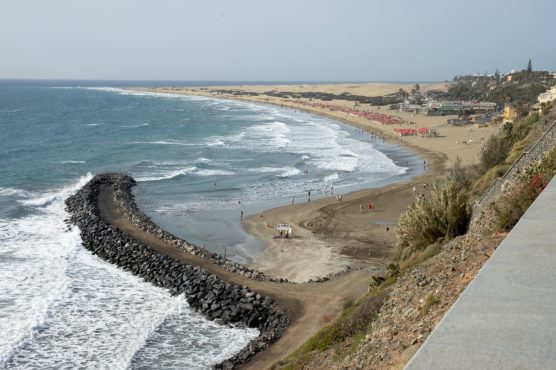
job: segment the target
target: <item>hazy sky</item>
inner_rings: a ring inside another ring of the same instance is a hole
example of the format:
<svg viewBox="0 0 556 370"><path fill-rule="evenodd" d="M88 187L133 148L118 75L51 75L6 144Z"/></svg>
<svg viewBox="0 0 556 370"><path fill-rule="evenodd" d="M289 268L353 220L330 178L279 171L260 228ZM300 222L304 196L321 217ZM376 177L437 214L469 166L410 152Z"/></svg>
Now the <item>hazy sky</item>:
<svg viewBox="0 0 556 370"><path fill-rule="evenodd" d="M499 70L523 69L531 57L534 69L556 70L556 0L341 0L88 0L0 0L0 78L185 80L382 81L435 81L451 79L454 75Z"/></svg>

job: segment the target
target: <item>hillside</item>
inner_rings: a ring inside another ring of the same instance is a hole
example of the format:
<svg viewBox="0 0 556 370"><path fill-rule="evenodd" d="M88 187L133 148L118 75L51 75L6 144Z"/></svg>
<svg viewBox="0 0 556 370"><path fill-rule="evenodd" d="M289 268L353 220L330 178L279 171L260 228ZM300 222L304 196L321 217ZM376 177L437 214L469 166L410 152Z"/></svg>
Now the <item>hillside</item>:
<svg viewBox="0 0 556 370"><path fill-rule="evenodd" d="M385 276L374 280L370 285L367 295L354 304L346 307L344 314L326 327L302 348L280 364L276 364L276 368L297 369L365 369L402 368L411 357L480 269L535 198L556 172L556 150L552 141L552 149L545 153L543 160L534 164L517 176L506 182L501 193L490 201L471 223L467 232L448 241L440 241L414 251L396 264L392 264ZM556 118L556 108L552 107L545 115L525 124L521 121L514 122L513 127L522 127L525 131L515 138L502 130L498 139L510 141L505 157L491 163L494 167L516 158L526 147L522 142L534 143ZM458 173L473 178L492 176L489 168L458 169ZM475 184L483 184L484 179L475 179ZM455 177L453 170L449 176Z"/></svg>

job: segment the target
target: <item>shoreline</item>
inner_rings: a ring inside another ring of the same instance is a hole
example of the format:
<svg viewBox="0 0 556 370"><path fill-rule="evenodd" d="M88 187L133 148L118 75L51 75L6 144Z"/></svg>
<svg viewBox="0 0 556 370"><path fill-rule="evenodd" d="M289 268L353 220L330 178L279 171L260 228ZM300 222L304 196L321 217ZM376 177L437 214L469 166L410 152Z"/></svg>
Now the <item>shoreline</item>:
<svg viewBox="0 0 556 370"><path fill-rule="evenodd" d="M341 271L346 268L371 267L379 271L385 268L397 255L395 244L395 234L398 217L413 201L417 193L428 193L430 186L443 176L446 164L454 160L453 155L425 144L434 144L439 138L396 137L390 130L398 125L383 126L373 121L364 121L358 117L339 114L282 99L271 99L266 96L258 96L251 98L219 94L215 96L206 90L192 89L147 88L134 91L201 96L213 99L227 99L280 107L322 116L377 134L388 143L400 145L422 157L427 163L425 173L384 186L359 190L344 194L342 203L330 196L312 202L283 206L263 211L263 217L252 215L244 219L242 225L246 232L263 242L265 249L250 265L266 274L298 282L303 282ZM292 238L281 238L273 226L279 223L288 223L294 227ZM369 203L374 203L374 210L368 210ZM440 122L439 117L433 117L436 123ZM466 160L475 160L467 155ZM413 186L418 190L414 195ZM467 149L476 146L466 145ZM423 189L426 182L428 189ZM231 90L237 87L226 87Z"/></svg>
<svg viewBox="0 0 556 370"><path fill-rule="evenodd" d="M287 277L290 281L301 282L316 280L320 277L349 268L371 267L377 272L382 270L397 256L396 239L395 235L398 217L414 199L413 186L428 196L429 190L425 190L423 184L432 185L439 177L438 168L442 168L442 160L433 160L431 167L425 174L412 177L410 180L400 181L384 186L357 190L343 195L340 203L333 197L328 197L306 203L282 206L265 211L262 219L256 214L244 219L243 225L246 231L263 242L265 246L263 254L253 261L252 267L271 276ZM282 238L274 228L268 228L267 224L274 225L285 222L293 227L292 238ZM374 207L371 211L368 206L372 203Z"/></svg>
<svg viewBox="0 0 556 370"><path fill-rule="evenodd" d="M461 158L463 166L477 163L481 139L486 139L492 134L498 132L498 126L492 125L487 127L461 126L448 125L447 119L458 117L454 115L438 116L429 116L405 112L388 110L386 106L374 106L367 104L358 104L356 109L365 112L374 112L398 117L402 119L404 123L388 124L382 124L377 121L356 116L345 113L307 105L308 99L279 98L267 95L262 91L275 91L285 87L290 92L290 85L243 85L239 86L216 86L191 88L174 87L130 88L130 91L180 95L199 96L212 99L233 100L291 109L314 114L342 122L362 129L368 132L378 133L384 139L392 143L398 143L412 150L421 150L438 153L445 156L448 167L453 164L457 156ZM352 86L348 85L333 85L336 93L340 91L348 92L350 88L359 88L364 85L370 85L367 96L373 96L372 87L378 86L376 91L390 93L400 88L412 88L412 84L399 84L369 83ZM439 130L439 136L435 138L424 138L417 135L413 136L400 136L393 132L393 128L409 128L413 126ZM315 98L309 101L316 103L327 103L346 108L353 108L353 102L342 100L323 101ZM255 92L259 95L252 96L232 94L231 91L240 91L244 93ZM441 84L423 84L421 88L438 88ZM331 85L310 85L311 87L324 86L317 91L324 91ZM384 90L386 85L391 85L390 89ZM222 93L226 89L229 93Z"/></svg>
<svg viewBox="0 0 556 370"><path fill-rule="evenodd" d="M230 261L226 260L221 264L187 248L189 243L166 232L148 220L135 203L133 193L129 190L135 181L128 176L115 173L97 175L65 202L70 216L67 223L79 226L84 246L99 257L143 278L148 282L167 289L173 294L185 294L190 305L210 320L220 320L224 322L237 322L247 326L260 328L260 335L233 357L214 366L218 368L237 368L254 369L267 368L294 351L306 340L317 332L329 319L339 314L345 302L354 301L367 290L372 271L368 269L351 271L321 283L296 284L270 279L262 279L229 269Z"/></svg>
<svg viewBox="0 0 556 370"><path fill-rule="evenodd" d="M424 174L376 188L361 189L343 195L343 202L338 205L333 197L322 198L312 202L274 208L262 211L263 219L255 215L246 217L242 224L245 231L263 243L264 249L261 254L253 259L250 266L268 275L296 282L304 282L340 272L348 268L371 267L378 272L384 269L396 255L395 244L395 227L398 217L414 199L411 189L413 185L432 184L442 173L445 160L444 155L412 145L404 141L396 141L379 130L345 119L303 108L281 105L241 98L230 98L251 103L275 106L315 114L381 135L384 140L390 143L403 146L423 157L429 164ZM279 238L275 229L267 226L290 222L295 230L292 239ZM375 203L374 211L360 210L360 206L368 208L368 203ZM196 94L215 99L225 99L228 97L218 97ZM328 223L324 230L314 225ZM331 233L331 223L335 224L335 234ZM160 93L170 93L151 89L145 90ZM321 208L326 208L326 215L322 215ZM389 225L380 225L385 222Z"/></svg>

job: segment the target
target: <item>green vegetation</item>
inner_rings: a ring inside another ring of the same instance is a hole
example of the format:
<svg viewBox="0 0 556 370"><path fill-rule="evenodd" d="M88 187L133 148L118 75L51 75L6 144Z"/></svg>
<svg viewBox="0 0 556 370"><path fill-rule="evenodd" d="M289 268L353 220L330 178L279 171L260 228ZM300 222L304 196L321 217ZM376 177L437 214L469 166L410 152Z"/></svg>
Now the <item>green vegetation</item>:
<svg viewBox="0 0 556 370"><path fill-rule="evenodd" d="M497 165L505 160L509 151L510 145L509 140L506 140L505 137L495 136L491 136L486 142L480 154L480 163L483 171L485 172Z"/></svg>
<svg viewBox="0 0 556 370"><path fill-rule="evenodd" d="M527 138L534 124L537 123L540 117L536 112L526 117L519 119L514 123L506 123L503 127L498 136L491 136L487 141L481 151L480 156L480 162L483 172L486 172L492 168L502 163L513 163L528 145L534 140ZM519 146L514 147L515 143L520 143ZM507 159L510 153L513 155Z"/></svg>
<svg viewBox="0 0 556 370"><path fill-rule="evenodd" d="M462 189L467 190L471 188L472 183L471 178L472 174L469 168L462 166L462 162L460 157L458 156L455 161L454 165L449 171L447 177L447 182L452 182Z"/></svg>
<svg viewBox="0 0 556 370"><path fill-rule="evenodd" d="M302 368L311 361L311 354L333 348L336 354L334 358L339 359L356 350L366 335L372 332L372 324L391 287L400 276L440 253L442 246L446 241L463 234L467 231L470 217L469 192L482 193L497 177L501 177L515 160L536 141L556 116L554 105L546 105L543 109L543 119L536 113L520 118L514 122L503 127L499 135L488 140L483 147L480 157L480 164L470 168L463 167L459 158L448 172L446 182L441 185L434 186L428 199L419 198L401 215L398 222L397 235L401 251L399 264L393 263L388 266L383 276L373 276L370 284L371 288L368 293L357 302L346 301L341 315L335 319L324 316L323 320L330 323L324 327L293 354L277 365L281 369L293 369ZM542 160L526 169L517 181L513 181L508 185L501 199L496 202L495 213L499 230L510 230L519 219L556 172L556 147L544 155ZM420 309L420 316L428 315L432 307L440 303L440 299L434 294L428 294ZM537 72L529 72L533 75Z"/></svg>
<svg viewBox="0 0 556 370"><path fill-rule="evenodd" d="M495 179L503 176L508 170L532 144L536 142L546 128L556 118L556 114L553 103L544 106L542 120L537 112L518 119L512 123L505 124L498 136L490 138L482 149L480 156L480 172L482 176L476 180L473 189L474 194L482 194L492 184ZM529 167L525 172L515 180L505 186L504 193L500 200L496 202L497 225L499 230L508 231L514 226L523 214L536 198L538 194L553 176L556 166L554 150L552 150L538 163Z"/></svg>
<svg viewBox="0 0 556 370"><path fill-rule="evenodd" d="M429 245L425 249L414 252L403 261L400 262L400 270L403 272L411 270L415 266L421 265L422 263L438 254L441 250L441 243L437 242Z"/></svg>
<svg viewBox="0 0 556 370"><path fill-rule="evenodd" d="M387 268L384 276L372 276L372 279L369 285L376 288L374 292L378 293L388 287L395 283L400 272L400 266L397 264L391 263Z"/></svg>
<svg viewBox="0 0 556 370"><path fill-rule="evenodd" d="M498 218L497 227L503 231L509 231L518 222L521 217L552 178L556 172L556 148L545 154L544 158L528 168L505 192L501 200L497 202L496 211Z"/></svg>
<svg viewBox="0 0 556 370"><path fill-rule="evenodd" d="M495 166L491 168L476 180L473 186L473 195L480 196L485 192L490 185L494 182L496 178L502 177L507 171L509 169L510 165L503 163Z"/></svg>
<svg viewBox="0 0 556 370"><path fill-rule="evenodd" d="M511 80L507 78L503 80L498 72L493 75L471 76L455 76L454 83L441 98L448 100L481 100L493 102L500 106L506 103L512 103L517 109L519 115L524 116L529 112L531 105L535 103L539 94L544 92L556 83L550 73L545 71L535 71L527 69L522 71L511 74Z"/></svg>
<svg viewBox="0 0 556 370"><path fill-rule="evenodd" d="M453 167L448 171L446 184L434 187L429 199L419 199L406 210L399 218L397 235L401 249L401 267L403 271L422 262L439 250L439 244L466 232L470 216L470 210L468 202L471 190L476 195L482 194L492 183L495 179L504 175L510 166L539 136L542 130L537 127L540 117L536 112L513 122L504 125L499 134L488 139L480 152L480 164L475 167L466 168L461 165L461 161L458 157ZM508 209L501 211L500 216L507 220L502 223L511 225L524 211L520 205L512 204ZM530 204L526 193L518 200L523 200L526 204ZM374 283L384 283L384 281L376 281Z"/></svg>
<svg viewBox="0 0 556 370"><path fill-rule="evenodd" d="M470 209L468 203L469 196L463 187L454 181L449 181L441 186L434 186L428 199L419 198L399 217L397 232L397 237L402 251L401 260L405 260L416 251L425 249L429 245L442 240L448 240L466 232L470 216Z"/></svg>
<svg viewBox="0 0 556 370"><path fill-rule="evenodd" d="M363 104L368 104L378 106L393 104L399 102L401 97L398 93L388 95L369 97L371 96L354 95L346 92L339 94L320 92L288 92L268 91L264 93L270 96L282 98L294 98L317 99L324 101L341 100L357 102Z"/></svg>
<svg viewBox="0 0 556 370"><path fill-rule="evenodd" d="M376 319L378 311L386 298L387 294L383 289L378 292L372 292L365 295L356 302L352 304L345 304L347 306L339 317L324 327L306 342L295 352L287 358L279 363L273 368L287 369L302 368L312 351L324 351L339 343L347 339L351 340L350 349L355 350L360 342L370 330L372 322Z"/></svg>

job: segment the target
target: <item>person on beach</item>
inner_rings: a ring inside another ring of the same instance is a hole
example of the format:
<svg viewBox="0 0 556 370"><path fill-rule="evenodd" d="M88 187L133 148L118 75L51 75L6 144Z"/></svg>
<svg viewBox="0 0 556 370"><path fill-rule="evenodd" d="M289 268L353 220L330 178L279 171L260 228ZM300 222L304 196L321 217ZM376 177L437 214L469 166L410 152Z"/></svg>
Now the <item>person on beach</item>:
<svg viewBox="0 0 556 370"><path fill-rule="evenodd" d="M333 195L333 190L334 188L332 184L330 190L332 197Z"/></svg>
<svg viewBox="0 0 556 370"><path fill-rule="evenodd" d="M412 187L413 193L414 195L416 192L416 187L414 186Z"/></svg>
<svg viewBox="0 0 556 370"><path fill-rule="evenodd" d="M291 197L291 204L293 205L295 201L294 197Z"/></svg>
<svg viewBox="0 0 556 370"><path fill-rule="evenodd" d="M240 218L242 221L244 214L243 210L242 209L240 212Z"/></svg>
<svg viewBox="0 0 556 370"><path fill-rule="evenodd" d="M362 204L359 205L360 211L361 215L363 212L363 208Z"/></svg>

